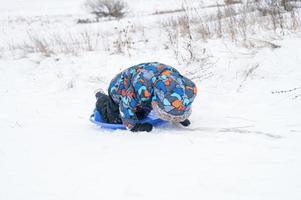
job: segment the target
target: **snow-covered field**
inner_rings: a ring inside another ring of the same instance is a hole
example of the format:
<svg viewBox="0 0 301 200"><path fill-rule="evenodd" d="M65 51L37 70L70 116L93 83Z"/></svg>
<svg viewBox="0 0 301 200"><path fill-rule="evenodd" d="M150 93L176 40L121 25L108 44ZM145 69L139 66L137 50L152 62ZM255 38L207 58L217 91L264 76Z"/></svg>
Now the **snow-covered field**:
<svg viewBox="0 0 301 200"><path fill-rule="evenodd" d="M94 24L76 24L76 18L88 16L81 8L82 1L65 0L61 1L13 0L8 2L1 0L0 9L0 166L0 200L15 200L19 199L38 200L114 199L164 200L169 199L264 200L301 199L301 81L300 32L289 33L272 39L273 44L277 44L281 48L270 48L270 44L257 39L261 36L253 35L254 48L248 48L227 39L210 39L202 44L199 50L205 51L206 59L186 65L175 58L174 54L170 48L164 48L165 36L157 23L158 17L150 14L161 11L181 8L182 1L136 0L128 2L134 13L122 21L106 21ZM121 70L135 64L149 61L157 61L172 65L195 81L198 86L198 95L195 101L191 118L192 124L188 129L171 124L156 128L150 133L132 133L128 131L111 131L101 129L90 123L88 119L93 109L95 101L93 91L99 87L106 88L112 77ZM83 30L116 34L114 27L124 27L126 23L133 24L140 29L130 35L135 44L131 49L120 54L115 52L110 40L91 51L81 51L69 54L60 53L47 56L35 52L26 54L18 49L9 48L10 44L21 44L23 40L27 40L26 32L37 32L42 35L49 33L79 32ZM142 33L151 39L147 44L139 42L142 37L139 30L148 26ZM206 5L210 5L210 1L204 1ZM104 51L103 46L109 47Z"/></svg>

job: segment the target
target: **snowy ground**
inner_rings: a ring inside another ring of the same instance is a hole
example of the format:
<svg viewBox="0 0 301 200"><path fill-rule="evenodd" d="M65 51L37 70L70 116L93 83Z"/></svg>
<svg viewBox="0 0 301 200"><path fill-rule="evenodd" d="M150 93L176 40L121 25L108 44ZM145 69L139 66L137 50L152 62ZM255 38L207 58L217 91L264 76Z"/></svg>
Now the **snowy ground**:
<svg viewBox="0 0 301 200"><path fill-rule="evenodd" d="M130 55L122 55L100 50L71 55L59 54L46 57L36 53L20 56L10 55L4 47L0 62L0 200L28 199L32 200L83 199L161 199L224 199L235 200L248 199L253 200L282 199L297 200L301 199L301 123L300 119L301 113L301 59L300 55L301 37L300 32L272 40L281 48L272 49L266 46L259 48L245 48L223 39L210 40L202 47L207 49L211 64L202 80L194 70L198 69L198 63L187 67L178 63L171 52L163 48L153 49L137 49ZM191 127L185 129L171 124L155 129L150 133L133 133L126 131L114 131L103 130L90 123L88 119L95 102L93 91L98 87L106 88L108 83L117 72L134 64L148 61L158 61L175 66L183 73L195 78L199 92L194 104ZM1 18L0 41L7 42L7 37L18 36L15 40L22 40L26 25L19 21L8 21L17 16L20 9L29 15L38 16L46 15L51 20L56 18L61 11L72 5L70 16L82 14L80 9L70 1L51 1L39 10L39 1L31 0L31 5L38 6L33 8L21 1L14 0L1 5ZM168 5L155 0L147 1L149 6L143 6L141 1L131 4L136 9L146 14L156 10L159 4L166 10ZM53 29L66 25L73 30L77 30L75 23L67 17L59 17L59 25L45 25ZM28 27L36 30L41 26L38 20ZM173 6L180 6L182 2L178 1ZM283 90L293 90L289 92L277 93ZM158 33L150 28L149 33ZM101 29L107 26L99 25Z"/></svg>

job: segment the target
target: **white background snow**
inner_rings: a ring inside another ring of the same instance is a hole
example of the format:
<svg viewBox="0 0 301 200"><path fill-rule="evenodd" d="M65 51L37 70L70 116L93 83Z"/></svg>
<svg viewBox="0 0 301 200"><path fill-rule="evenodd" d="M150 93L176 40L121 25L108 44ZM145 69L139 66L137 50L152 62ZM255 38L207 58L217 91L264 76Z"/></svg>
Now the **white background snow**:
<svg viewBox="0 0 301 200"><path fill-rule="evenodd" d="M273 42L282 47L273 49L267 47L254 49L248 49L222 39L213 39L203 44L212 57L212 64L209 71L212 76L194 79L198 87L198 95L193 106L192 123L190 127L186 128L171 124L156 128L150 133L132 133L128 131L112 131L101 129L88 121L95 104L94 90L101 87L105 89L115 74L128 67L142 62L157 61L172 65L185 74L190 74L202 63L186 67L178 62L168 50L139 48L130 55L122 55L100 50L80 53L76 55L57 54L46 57L35 53L24 55L17 53L9 54L7 49L3 45L0 57L0 200L17 200L21 199L36 200L116 199L163 200L170 199L249 200L297 200L301 199L301 96L301 60L300 52L301 42L300 32L276 38ZM81 29L76 22L77 17L86 15L82 7L82 1L60 0L50 1L26 0L0 0L0 41L4 44L9 41L21 41L28 30L39 30L43 33L66 29L74 31ZM154 47L165 39L160 37L160 31L152 20L157 16L148 15L157 11L181 8L181 1L136 0L128 2L132 12L128 19L140 23L150 23L146 34L153 34ZM92 30L107 29L127 22L119 21L91 25ZM295 88L292 92L278 93L273 92ZM43 18L52 23L43 25ZM248 72L255 67L254 71L247 76ZM34 21L28 24L26 18Z"/></svg>

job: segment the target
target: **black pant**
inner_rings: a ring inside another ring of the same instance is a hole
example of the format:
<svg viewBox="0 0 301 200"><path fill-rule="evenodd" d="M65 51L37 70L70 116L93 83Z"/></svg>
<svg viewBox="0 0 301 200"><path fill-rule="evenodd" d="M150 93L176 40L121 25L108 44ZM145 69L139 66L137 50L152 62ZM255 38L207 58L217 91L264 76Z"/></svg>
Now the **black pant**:
<svg viewBox="0 0 301 200"><path fill-rule="evenodd" d="M101 94L97 97L96 108L98 112L100 112L101 115L104 122L114 124L122 124L122 121L120 116L119 105L115 103L111 97L107 95L103 94ZM138 108L138 109L135 113L139 121L143 119L147 116L149 112L146 111Z"/></svg>
<svg viewBox="0 0 301 200"><path fill-rule="evenodd" d="M97 111L100 112L101 115L103 120L107 123L118 124L122 124L122 121L120 116L119 107L113 100L110 96L103 94L102 94L97 98L96 107Z"/></svg>

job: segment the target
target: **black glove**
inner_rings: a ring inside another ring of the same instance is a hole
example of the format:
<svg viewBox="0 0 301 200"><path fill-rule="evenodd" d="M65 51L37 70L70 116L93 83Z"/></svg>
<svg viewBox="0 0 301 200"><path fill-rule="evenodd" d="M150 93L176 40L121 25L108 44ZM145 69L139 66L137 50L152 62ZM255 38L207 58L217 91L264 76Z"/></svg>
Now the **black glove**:
<svg viewBox="0 0 301 200"><path fill-rule="evenodd" d="M191 124L189 120L187 119L182 122L179 123L185 127L187 127Z"/></svg>
<svg viewBox="0 0 301 200"><path fill-rule="evenodd" d="M152 124L148 123L138 123L130 130L133 132L138 132L142 131L140 132L144 131L149 132L152 130L153 126Z"/></svg>
<svg viewBox="0 0 301 200"><path fill-rule="evenodd" d="M136 117L137 115L138 120L142 120L143 119L147 116L148 112L144 110L139 109L136 113L135 111Z"/></svg>

